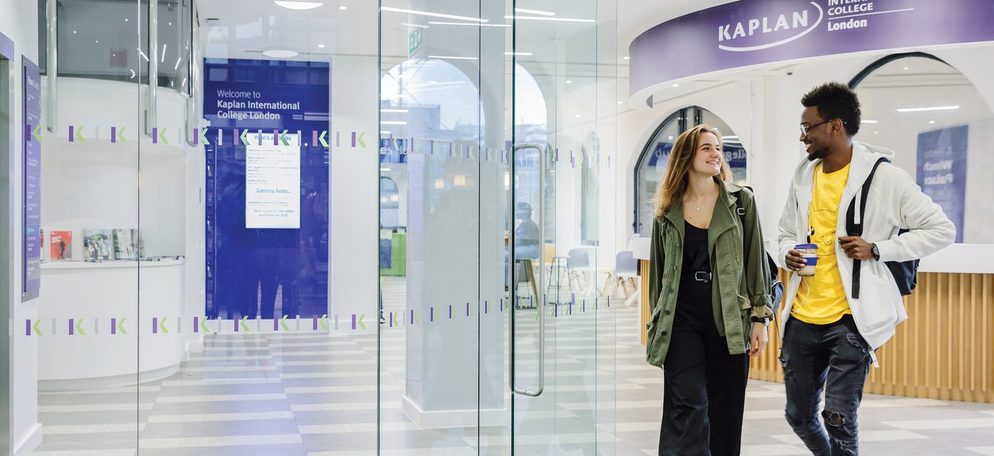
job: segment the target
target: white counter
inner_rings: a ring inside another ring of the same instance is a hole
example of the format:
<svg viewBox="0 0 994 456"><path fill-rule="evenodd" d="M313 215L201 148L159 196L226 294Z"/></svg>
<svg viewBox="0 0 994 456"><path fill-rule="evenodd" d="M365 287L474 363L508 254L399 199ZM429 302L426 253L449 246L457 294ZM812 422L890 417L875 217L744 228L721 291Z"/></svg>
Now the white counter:
<svg viewBox="0 0 994 456"><path fill-rule="evenodd" d="M184 260L163 260L159 261L110 261L98 263L72 262L51 262L42 264L41 294L38 305L38 321L32 323L31 335L39 340L39 389L44 390L69 390L133 384L165 377L175 372L184 356L184 341L180 332L184 291ZM153 331L152 322L153 317L164 323Z"/></svg>

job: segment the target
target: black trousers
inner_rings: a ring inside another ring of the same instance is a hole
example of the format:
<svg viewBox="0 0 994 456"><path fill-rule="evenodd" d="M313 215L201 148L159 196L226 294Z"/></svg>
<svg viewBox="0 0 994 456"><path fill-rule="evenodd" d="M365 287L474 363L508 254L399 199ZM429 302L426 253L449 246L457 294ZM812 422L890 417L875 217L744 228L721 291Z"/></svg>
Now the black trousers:
<svg viewBox="0 0 994 456"><path fill-rule="evenodd" d="M851 315L845 315L839 322L827 325L813 325L790 317L786 324L780 359L784 369L786 396L786 418L795 433L815 456L855 456L859 454L858 435L858 411L871 359L869 346L861 336ZM825 409L819 414L820 403L824 392Z"/></svg>
<svg viewBox="0 0 994 456"><path fill-rule="evenodd" d="M663 412L659 443L659 456L736 456L740 454L742 426L746 386L748 377L749 359L747 354L729 355L725 338L688 329L674 327L663 369L664 373Z"/></svg>

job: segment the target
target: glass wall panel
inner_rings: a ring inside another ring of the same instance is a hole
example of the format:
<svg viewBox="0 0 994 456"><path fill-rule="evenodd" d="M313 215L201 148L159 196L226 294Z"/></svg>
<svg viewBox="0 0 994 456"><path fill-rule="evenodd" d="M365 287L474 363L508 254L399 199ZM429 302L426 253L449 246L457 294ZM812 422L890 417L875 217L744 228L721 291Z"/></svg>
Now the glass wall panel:
<svg viewBox="0 0 994 456"><path fill-rule="evenodd" d="M139 387L142 382L159 380L177 367L182 354L178 348L153 354L156 361L139 362L139 340L157 337L152 331L152 315L139 307L141 269L152 264L141 246L152 247L163 241L158 235L145 239L140 218L140 156L150 139L142 135L140 97L142 93L140 56L143 51L141 32L146 26L139 1L79 1L39 2L38 21L41 41L38 55L27 59L58 57L45 65L46 77L38 79L37 119L27 137L27 150L36 141L40 155L40 289L38 298L24 303L23 331L17 333L20 370L35 375L31 390L23 389L14 408L16 422L40 424L27 443L39 442L37 453L70 452L117 454L135 453L141 427L155 402L155 390ZM173 293L183 288L177 273L176 280L160 286ZM176 318L177 314L155 311L155 316ZM159 269L176 273L179 267Z"/></svg>
<svg viewBox="0 0 994 456"><path fill-rule="evenodd" d="M391 260L405 258L405 273L381 267L380 283L385 324L381 324L381 450L400 454L448 452L474 454L495 444L503 448L500 429L506 429L510 414L504 386L505 361L503 324L507 310L501 298L503 259L500 253L504 224L501 198L504 180L500 160L504 50L504 30L497 29L492 36L480 24L503 19L502 2L381 2L381 91L380 100L381 176L388 177L399 186L400 227L388 230L381 218L381 257L389 247ZM381 211L388 211L392 202L381 193Z"/></svg>
<svg viewBox="0 0 994 456"><path fill-rule="evenodd" d="M892 162L909 173L926 194L939 204L957 227L956 243L986 244L994 242L994 233L989 229L994 220L994 206L986 203L987 196L994 190L994 182L989 178L994 171L994 113L989 103L970 80L954 68L938 59L921 56L892 59L876 68L854 86L862 104L862 120L857 140L893 150Z"/></svg>
<svg viewBox="0 0 994 456"><path fill-rule="evenodd" d="M143 110L156 110L148 119L149 140L141 152L141 229L145 256L156 261L141 269L140 307L152 333L141 338L141 368L155 369L163 353L179 353L177 365L159 381L142 383L142 394L153 394L155 404L144 423L139 447L143 453L304 455L332 451L376 452L378 424L376 249L376 117L377 111L376 4L361 2L343 5L320 2L251 2L243 5L219 0L153 0L156 31L150 58L156 58L156 96L143 97ZM168 280L180 280L181 288L160 288Z"/></svg>

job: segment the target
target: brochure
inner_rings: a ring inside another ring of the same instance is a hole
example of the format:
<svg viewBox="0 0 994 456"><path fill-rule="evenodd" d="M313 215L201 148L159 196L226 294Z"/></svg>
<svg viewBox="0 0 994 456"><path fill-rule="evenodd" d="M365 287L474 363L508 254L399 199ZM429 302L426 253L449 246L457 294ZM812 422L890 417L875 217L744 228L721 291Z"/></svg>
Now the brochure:
<svg viewBox="0 0 994 456"><path fill-rule="evenodd" d="M113 239L112 231L104 229L86 229L84 232L84 260L90 262L96 262L115 259L112 245Z"/></svg>
<svg viewBox="0 0 994 456"><path fill-rule="evenodd" d="M50 260L55 261L72 260L72 231L52 231L50 235Z"/></svg>

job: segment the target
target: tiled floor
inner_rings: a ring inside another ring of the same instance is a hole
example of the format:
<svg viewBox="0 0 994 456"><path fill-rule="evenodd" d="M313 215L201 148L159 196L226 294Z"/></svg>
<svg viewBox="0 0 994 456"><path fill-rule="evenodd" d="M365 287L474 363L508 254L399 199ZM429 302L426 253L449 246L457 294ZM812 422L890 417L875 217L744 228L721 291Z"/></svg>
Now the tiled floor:
<svg viewBox="0 0 994 456"><path fill-rule="evenodd" d="M279 455L336 456L376 454L378 426L383 455L455 455L510 454L510 426L468 427L421 429L402 413L406 350L403 325L382 330L380 356L382 371L377 375L377 336L349 334L216 335L208 337L203 353L191 355L177 374L168 379L134 388L42 394L39 400L45 438L36 456L134 455L138 447L141 455ZM661 408L662 372L645 364L638 338L636 308L612 306L600 299L595 305L580 303L549 310L545 392L537 399L514 396L516 455L655 454ZM870 395L865 398L860 417L862 453L869 455L994 455L994 406ZM807 453L783 420L783 385L754 381L748 386L743 455L802 455ZM535 313L521 312L518 329L519 382L532 386L536 380ZM392 281L384 289L387 311L403 309L401 283ZM506 312L488 312L488 318L507 318ZM470 378L466 384L475 389L478 378ZM505 405L513 403L510 394L505 393Z"/></svg>

